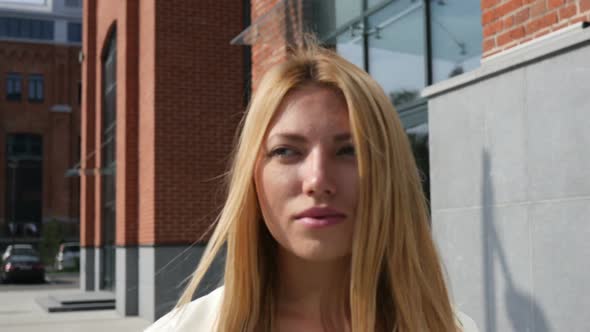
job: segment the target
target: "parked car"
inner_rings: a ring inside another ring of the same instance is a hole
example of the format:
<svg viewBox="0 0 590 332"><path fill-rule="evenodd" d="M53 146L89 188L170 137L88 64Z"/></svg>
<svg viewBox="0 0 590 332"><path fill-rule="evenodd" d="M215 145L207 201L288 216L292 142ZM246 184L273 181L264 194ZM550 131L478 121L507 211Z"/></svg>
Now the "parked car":
<svg viewBox="0 0 590 332"><path fill-rule="evenodd" d="M18 281L30 281L45 282L45 269L38 252L31 248L13 247L10 252L10 255L4 260L0 266L0 281L4 282L11 281L13 282Z"/></svg>
<svg viewBox="0 0 590 332"><path fill-rule="evenodd" d="M7 246L2 256L2 262L3 262L12 254L15 249L29 249L34 250L33 246L30 244L13 244Z"/></svg>
<svg viewBox="0 0 590 332"><path fill-rule="evenodd" d="M70 269L75 268L79 266L80 252L80 247L78 242L67 242L60 245L58 252L55 259L55 268L58 270Z"/></svg>

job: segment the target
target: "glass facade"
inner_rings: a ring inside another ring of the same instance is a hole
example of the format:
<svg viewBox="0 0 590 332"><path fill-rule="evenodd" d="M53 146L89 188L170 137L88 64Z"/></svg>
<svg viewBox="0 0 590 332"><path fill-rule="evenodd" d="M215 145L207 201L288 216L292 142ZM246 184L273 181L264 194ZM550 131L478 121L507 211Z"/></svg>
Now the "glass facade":
<svg viewBox="0 0 590 332"><path fill-rule="evenodd" d="M423 180L424 190L429 198L428 126L427 103L420 95L423 88L432 84L473 69L479 66L482 50L481 10L479 1L439 0L311 0L311 22L312 28L327 46L335 48L339 54L354 64L368 72L383 88L398 112L412 146Z"/></svg>
<svg viewBox="0 0 590 332"><path fill-rule="evenodd" d="M434 2L431 6L432 46L432 60L433 82L438 82L476 68L480 65L480 60L482 52L482 42L481 11L479 2L467 1L469 2L451 1L448 0L443 2Z"/></svg>
<svg viewBox="0 0 590 332"><path fill-rule="evenodd" d="M347 31L342 33L335 38L335 42L334 46L339 54L350 62L361 68L363 68L365 60L364 56L363 45L363 41L361 37L353 35Z"/></svg>
<svg viewBox="0 0 590 332"><path fill-rule="evenodd" d="M54 40L54 21L12 17L0 17L0 37L17 38L44 40Z"/></svg>
<svg viewBox="0 0 590 332"><path fill-rule="evenodd" d="M401 0L393 2L374 14L368 17L368 71L374 79L378 81L395 106L399 108L417 99L421 90L426 86L425 65L424 8L420 2L408 0Z"/></svg>

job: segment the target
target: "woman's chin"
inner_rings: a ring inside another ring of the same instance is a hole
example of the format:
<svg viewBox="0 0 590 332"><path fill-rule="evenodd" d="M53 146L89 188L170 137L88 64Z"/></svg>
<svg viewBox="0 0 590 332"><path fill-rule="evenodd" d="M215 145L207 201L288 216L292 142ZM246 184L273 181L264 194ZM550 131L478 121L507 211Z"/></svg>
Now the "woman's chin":
<svg viewBox="0 0 590 332"><path fill-rule="evenodd" d="M322 243L322 241L302 241L291 248L287 249L289 251L300 259L316 262L325 262L338 260L351 255L351 250L350 245L345 245L339 246L332 243Z"/></svg>

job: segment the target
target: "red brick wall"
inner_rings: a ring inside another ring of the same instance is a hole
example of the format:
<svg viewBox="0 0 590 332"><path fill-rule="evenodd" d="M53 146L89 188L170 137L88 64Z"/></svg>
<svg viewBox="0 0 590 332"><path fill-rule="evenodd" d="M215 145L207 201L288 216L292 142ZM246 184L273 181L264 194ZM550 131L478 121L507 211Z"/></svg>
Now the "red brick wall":
<svg viewBox="0 0 590 332"><path fill-rule="evenodd" d="M84 60L82 68L82 78L83 84L82 88L81 143L80 186L80 245L86 247L94 246L95 212L95 181L93 169L95 168L95 158L94 154L95 146L95 108L96 104L95 97L95 88L96 72L95 74L96 58L96 25L97 17L92 13L96 12L96 1L85 1L83 8L83 48Z"/></svg>
<svg viewBox="0 0 590 332"><path fill-rule="evenodd" d="M125 245L137 245L138 237L138 124L138 36L138 20L139 0L127 0L123 11L124 19L119 22L117 33L119 47L117 50L121 65L117 68L118 80L118 90L123 91L117 98L117 109L121 110L117 115L117 177L116 182L117 190L116 195L124 199L117 199L116 209L117 219L116 244Z"/></svg>
<svg viewBox="0 0 590 332"><path fill-rule="evenodd" d="M153 244L185 244L198 240L214 219L223 198L219 176L226 170L235 130L243 109L243 49L228 42L243 29L241 1L200 1L134 0L113 4L109 2L86 0L84 12L84 32L90 45L84 45L86 56L84 65L85 81L85 109L93 113L84 119L83 147L87 150L97 150L96 157L88 160L86 166L90 169L100 166L102 78L100 57L113 24L117 25L117 100L116 245ZM88 244L101 245L101 185L99 176L91 175L83 179L83 237Z"/></svg>
<svg viewBox="0 0 590 332"><path fill-rule="evenodd" d="M138 71L140 79L138 83L139 87L139 131L138 155L139 159L138 172L139 179L138 190L139 194L138 203L139 228L137 233L141 243L155 243L155 226L156 220L155 209L155 179L156 175L155 158L155 96L156 76L155 72L156 56L156 40L155 36L156 16L156 0L142 0L139 4L139 54L143 54L138 60L139 66Z"/></svg>
<svg viewBox="0 0 590 332"><path fill-rule="evenodd" d="M582 21L590 21L590 0L481 0L483 33L483 57L489 56L512 47L529 41L533 39Z"/></svg>
<svg viewBox="0 0 590 332"><path fill-rule="evenodd" d="M80 47L43 44L37 44L18 42L0 42L0 225L5 218L6 180L6 135L13 133L29 133L41 135L43 140L43 173L42 214L45 221L54 218L62 220L77 220L79 215L78 202L77 178L65 178L65 172L77 163L79 157L78 146L80 110L77 94L77 85L80 80L80 66L77 59ZM21 101L7 101L5 97L6 89L6 76L7 72L18 72L23 76L22 97ZM28 102L28 74L44 74L44 100L41 104ZM72 107L72 113L57 113L49 110L56 104L66 104Z"/></svg>
<svg viewBox="0 0 590 332"><path fill-rule="evenodd" d="M260 18L274 8L281 0L251 0L251 23L255 24L259 23L262 31L258 34L265 39L259 38L252 46L252 86L254 91L258 83L265 72L274 65L281 62L286 58L287 52L287 46L283 22L283 11L275 11L273 17L268 17L265 22L259 22Z"/></svg>
<svg viewBox="0 0 590 332"><path fill-rule="evenodd" d="M302 33L304 30L304 0L251 0L251 21L252 23L250 39L252 46L252 82L253 90L255 90L258 83L266 71L275 65L284 61L289 51L290 47L301 44L302 40Z"/></svg>
<svg viewBox="0 0 590 332"><path fill-rule="evenodd" d="M190 243L200 238L215 218L223 199L223 190L219 177L226 170L236 128L243 110L243 56L241 47L230 45L229 41L243 29L242 19L243 15L242 2L231 0L202 1L184 0L171 1L159 0L155 4L155 101L154 134L155 148L154 217L151 225L142 220L140 227L140 243L145 244L155 243L164 244Z"/></svg>
<svg viewBox="0 0 590 332"><path fill-rule="evenodd" d="M101 147L103 143L102 138L102 104L103 100L102 81L102 55L113 30L117 28L117 47L124 41L125 11L126 2L120 1L115 3L93 0L85 0L84 5L83 21L84 25L84 57L83 70L84 74L83 93L85 116L82 125L83 130L82 141L85 162L81 170L85 175L82 181L84 185L82 189L81 234L82 245L101 245L103 240L102 225L100 221L102 217L101 204L102 197L101 190L101 177L99 171L102 162ZM125 71L124 62L125 50L117 48L117 122L125 113ZM118 145L125 141L119 139L120 133L126 129L117 123L117 154L120 149ZM119 171L126 166L122 163L117 163L117 178L124 177L124 172L120 176ZM133 200L133 196L128 199Z"/></svg>

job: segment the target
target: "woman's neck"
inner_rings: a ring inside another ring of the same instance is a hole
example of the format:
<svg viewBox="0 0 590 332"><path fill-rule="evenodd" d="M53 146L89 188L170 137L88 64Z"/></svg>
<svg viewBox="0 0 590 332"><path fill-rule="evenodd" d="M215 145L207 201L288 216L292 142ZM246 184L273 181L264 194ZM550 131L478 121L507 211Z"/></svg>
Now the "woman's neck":
<svg viewBox="0 0 590 332"><path fill-rule="evenodd" d="M339 325L339 330L343 330L345 324L349 319L349 278L350 257L343 257L333 261L311 261L300 258L283 250L279 250L277 259L278 277L277 284L278 288L276 301L278 318L304 322L311 324L326 326Z"/></svg>

